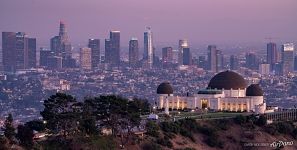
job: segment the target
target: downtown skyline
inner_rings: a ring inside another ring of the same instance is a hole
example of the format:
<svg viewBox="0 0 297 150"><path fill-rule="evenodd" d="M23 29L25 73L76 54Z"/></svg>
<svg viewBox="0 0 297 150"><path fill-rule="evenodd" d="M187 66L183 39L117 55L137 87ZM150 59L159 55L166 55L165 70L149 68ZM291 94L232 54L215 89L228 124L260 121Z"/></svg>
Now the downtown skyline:
<svg viewBox="0 0 297 150"><path fill-rule="evenodd" d="M23 31L30 35L37 38L38 46L45 46L49 45L48 39L56 33L56 24L61 20L65 21L68 28L69 37L71 42L75 44L85 44L89 38L96 38L103 39L107 38L109 30L120 30L122 34L121 39L121 45L128 48L128 43L132 36L140 39L139 43L143 43L142 35L146 26L150 26L154 33L154 43L156 46L161 45L177 45L177 40L187 38L193 46L211 44L216 44L265 43L269 40L264 38L272 37L274 42L295 42L297 38L295 25L297 21L294 17L296 10L297 2L292 0L286 0L281 3L274 3L266 0L259 2L254 0L247 2L239 2L232 0L225 0L221 2L195 1L190 0L185 2L177 1L168 1L166 0L159 3L157 1L143 2L139 2L134 0L118 1L80 1L69 3L69 0L59 1L59 7L57 1L38 1L30 0L18 2L14 0L9 1L4 0L0 6L1 13L0 14L1 21L0 26L0 31ZM23 9L23 13L19 13L19 9ZM175 11L180 9L182 11ZM110 10L116 10L115 12Z"/></svg>

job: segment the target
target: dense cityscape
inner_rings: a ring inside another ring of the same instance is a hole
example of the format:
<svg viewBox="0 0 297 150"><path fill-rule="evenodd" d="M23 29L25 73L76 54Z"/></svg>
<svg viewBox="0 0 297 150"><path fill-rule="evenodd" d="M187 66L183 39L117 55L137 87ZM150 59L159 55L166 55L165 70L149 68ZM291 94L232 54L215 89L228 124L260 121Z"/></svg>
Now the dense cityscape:
<svg viewBox="0 0 297 150"><path fill-rule="evenodd" d="M151 0L147 1L131 0L90 0L86 1L60 0L24 0L1 0L0 7L0 150L175 150L228 150L297 149L297 41L296 26L297 0L250 0L246 1L230 0L213 1L197 0Z"/></svg>
<svg viewBox="0 0 297 150"><path fill-rule="evenodd" d="M114 94L123 96L131 99L134 97L146 99L153 104L157 101L156 87L162 82L167 81L171 83L176 93L180 95L193 95L200 89L204 89L212 76L221 71L228 70L233 70L244 76L249 83L260 83L265 93L264 100L270 105L276 105L285 108L293 108L296 103L296 92L297 80L296 76L297 64L297 58L293 43L285 43L278 45L273 42L267 42L266 55L255 50L236 54L226 54L215 45L209 45L200 56L191 51L190 42L186 39L182 39L178 41L178 47L168 46L160 49L161 55L156 55L158 50L154 47L152 28L148 27L144 30L143 56L140 52L141 43L134 36L129 42L129 49L128 54L123 53L120 44L120 31L111 30L109 39L102 40L98 39L89 39L86 46L80 47L78 51L71 45L70 38L67 33L67 27L65 23L61 21L58 35L50 39L50 47L46 48L42 47L38 48L37 43L38 39L30 37L24 32L2 32L1 93L1 97L1 116L5 116L8 112L14 114L16 118L24 121L40 117L38 113L42 108L42 104L45 99L52 94L58 92L63 92L71 94L80 99L90 96ZM104 40L104 50L99 48Z"/></svg>

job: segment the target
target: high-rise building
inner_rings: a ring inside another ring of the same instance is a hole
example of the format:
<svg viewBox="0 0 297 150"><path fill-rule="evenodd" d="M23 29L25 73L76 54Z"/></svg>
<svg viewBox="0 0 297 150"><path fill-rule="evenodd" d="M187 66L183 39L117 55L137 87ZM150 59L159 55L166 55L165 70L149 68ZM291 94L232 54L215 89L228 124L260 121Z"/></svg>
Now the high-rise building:
<svg viewBox="0 0 297 150"><path fill-rule="evenodd" d="M28 36L23 32L17 32L16 35L16 45L15 49L16 61L16 69L26 69L28 66Z"/></svg>
<svg viewBox="0 0 297 150"><path fill-rule="evenodd" d="M54 55L59 55L61 52L61 37L59 36L53 36L55 37L51 38L50 43L50 50L54 52L56 54Z"/></svg>
<svg viewBox="0 0 297 150"><path fill-rule="evenodd" d="M292 43L287 43L282 45L282 66L283 72L282 70L283 75L286 75L293 72L294 68L294 44Z"/></svg>
<svg viewBox="0 0 297 150"><path fill-rule="evenodd" d="M3 70L7 72L15 72L16 70L16 54L15 50L16 44L16 33L14 32L2 32L2 54Z"/></svg>
<svg viewBox="0 0 297 150"><path fill-rule="evenodd" d="M189 48L189 44L187 39L181 39L183 40L179 40L178 47L178 61L179 65L182 65L183 63L183 48Z"/></svg>
<svg viewBox="0 0 297 150"><path fill-rule="evenodd" d="M91 55L92 69L94 69L98 68L98 66L100 63L100 40L98 39L89 39L88 46L90 49L91 47Z"/></svg>
<svg viewBox="0 0 297 150"><path fill-rule="evenodd" d="M207 60L206 61L206 56L199 56L198 59L198 67L205 69L204 70L208 69Z"/></svg>
<svg viewBox="0 0 297 150"><path fill-rule="evenodd" d="M192 55L190 49L191 48L183 48L183 65L192 65Z"/></svg>
<svg viewBox="0 0 297 150"><path fill-rule="evenodd" d="M223 70L225 66L225 60L224 62L225 59L222 51L221 50L217 50L217 67L218 71Z"/></svg>
<svg viewBox="0 0 297 150"><path fill-rule="evenodd" d="M43 67L49 67L50 62L49 62L50 60L48 59L55 56L55 53L53 51L42 48L40 50L40 56L39 63L40 61L39 65Z"/></svg>
<svg viewBox="0 0 297 150"><path fill-rule="evenodd" d="M81 69L86 70L91 70L92 68L91 55L92 51L91 48L81 48L80 51L80 63Z"/></svg>
<svg viewBox="0 0 297 150"><path fill-rule="evenodd" d="M173 63L173 48L171 47L166 47L162 48L162 61L163 65L165 65Z"/></svg>
<svg viewBox="0 0 297 150"><path fill-rule="evenodd" d="M105 63L108 63L114 66L119 66L120 62L120 31L118 31L112 30L114 31L110 31L110 39L105 39Z"/></svg>
<svg viewBox="0 0 297 150"><path fill-rule="evenodd" d="M208 48L208 62L209 70L213 72L218 72L218 60L217 55L218 57L217 51L218 53L216 46L217 45L209 45Z"/></svg>
<svg viewBox="0 0 297 150"><path fill-rule="evenodd" d="M31 68L36 68L37 61L36 54L36 38L28 38L28 67Z"/></svg>
<svg viewBox="0 0 297 150"><path fill-rule="evenodd" d="M144 52L143 59L147 64L149 68L152 68L154 61L154 50L153 43L152 32L150 27L145 28L147 29L144 33Z"/></svg>
<svg viewBox="0 0 297 150"><path fill-rule="evenodd" d="M138 39L136 38L131 38L131 40L129 42L129 62L130 66L135 66L139 60L139 50Z"/></svg>
<svg viewBox="0 0 297 150"><path fill-rule="evenodd" d="M255 53L250 52L245 54L247 55L245 56L246 58L246 67L253 70L258 70L259 66L259 62L257 57Z"/></svg>
<svg viewBox="0 0 297 150"><path fill-rule="evenodd" d="M268 64L272 65L276 63L277 63L277 59L278 55L276 43L273 43L271 42L267 44L267 58L266 60Z"/></svg>
<svg viewBox="0 0 297 150"><path fill-rule="evenodd" d="M230 69L233 70L238 70L239 66L239 61L237 57L238 56L232 55L230 57Z"/></svg>

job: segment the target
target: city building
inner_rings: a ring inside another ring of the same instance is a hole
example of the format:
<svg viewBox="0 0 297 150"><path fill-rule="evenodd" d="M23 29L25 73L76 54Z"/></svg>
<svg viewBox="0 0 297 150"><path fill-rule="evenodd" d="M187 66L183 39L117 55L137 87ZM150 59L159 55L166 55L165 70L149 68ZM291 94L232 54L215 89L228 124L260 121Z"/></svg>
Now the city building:
<svg viewBox="0 0 297 150"><path fill-rule="evenodd" d="M217 45L209 45L208 48L208 66L210 71L214 72L218 72L218 57L217 59L218 54L217 54L218 52L216 46Z"/></svg>
<svg viewBox="0 0 297 150"><path fill-rule="evenodd" d="M287 43L282 45L282 71L283 69L282 73L283 75L287 75L293 72L294 70L294 44L292 43Z"/></svg>
<svg viewBox="0 0 297 150"><path fill-rule="evenodd" d="M239 66L239 61L237 57L238 56L232 55L230 57L230 69L233 70L238 70Z"/></svg>
<svg viewBox="0 0 297 150"><path fill-rule="evenodd" d="M3 70L7 72L15 72L16 70L16 57L15 53L16 41L16 33L14 32L2 32L2 54Z"/></svg>
<svg viewBox="0 0 297 150"><path fill-rule="evenodd" d="M185 48L189 48L189 44L187 39L181 39L180 41L179 39L178 48L178 63L179 65L183 65L183 49Z"/></svg>
<svg viewBox="0 0 297 150"><path fill-rule="evenodd" d="M154 52L153 41L152 32L150 27L147 27L145 32L144 33L144 50L143 59L146 64L148 68L152 68L154 61Z"/></svg>
<svg viewBox="0 0 297 150"><path fill-rule="evenodd" d="M17 70L22 69L35 68L36 66L36 39L34 38L30 38L23 32L16 32L18 33L10 32L2 32L2 55L3 67L4 71L9 72L14 72Z"/></svg>
<svg viewBox="0 0 297 150"><path fill-rule="evenodd" d="M257 57L255 53L251 52L247 52L245 57L246 59L246 67L252 70L258 70L259 68L259 62Z"/></svg>
<svg viewBox="0 0 297 150"><path fill-rule="evenodd" d="M36 48L36 38L28 38L28 68L36 68L37 63L36 50L37 46Z"/></svg>
<svg viewBox="0 0 297 150"><path fill-rule="evenodd" d="M208 64L206 58L206 56L199 56L198 59L198 67L203 68L205 70L209 69L208 68Z"/></svg>
<svg viewBox="0 0 297 150"><path fill-rule="evenodd" d="M91 48L81 48L80 51L80 63L81 69L86 70L91 70L92 68L92 64L91 57L92 59L91 55L92 51Z"/></svg>
<svg viewBox="0 0 297 150"><path fill-rule="evenodd" d="M183 50L183 63L181 64L186 65L192 65L192 55L190 49L191 48L183 48L182 52Z"/></svg>
<svg viewBox="0 0 297 150"><path fill-rule="evenodd" d="M271 69L270 64L260 64L259 67L259 73L262 75L269 75L270 73L270 67Z"/></svg>
<svg viewBox="0 0 297 150"><path fill-rule="evenodd" d="M278 54L276 43L273 43L271 42L267 44L267 55L266 62L271 65L275 64L276 62L277 64Z"/></svg>
<svg viewBox="0 0 297 150"><path fill-rule="evenodd" d="M100 40L98 39L89 39L88 44L88 48L91 48L91 56L92 68L93 70L98 68L98 67L100 63Z"/></svg>
<svg viewBox="0 0 297 150"><path fill-rule="evenodd" d="M136 38L131 38L131 40L129 42L129 62L130 66L134 66L138 63L139 59L139 50L138 39Z"/></svg>
<svg viewBox="0 0 297 150"><path fill-rule="evenodd" d="M225 71L217 74L211 79L206 89L200 90L193 96L175 96L172 86L167 82L160 84L157 89L157 93L159 97L159 101L157 103L159 109L165 109L165 113L169 115L169 109L175 109L179 110L186 109L206 109L218 111L253 112L259 114L265 113L266 108L266 104L263 97L263 92L261 88L258 84L252 84L248 86L244 78L240 75L232 71Z"/></svg>
<svg viewBox="0 0 297 150"><path fill-rule="evenodd" d="M106 39L105 42L105 57L106 63L107 63L113 66L119 66L120 62L120 31L112 30L114 31L110 31L110 39Z"/></svg>
<svg viewBox="0 0 297 150"><path fill-rule="evenodd" d="M173 48L171 47L165 47L163 48L162 49L162 62L164 66L165 64L165 66L173 63Z"/></svg>
<svg viewBox="0 0 297 150"><path fill-rule="evenodd" d="M48 59L55 56L55 52L47 49L41 48L40 49L40 53L39 66L45 67L49 67L50 65L49 66L50 62L49 62L50 60Z"/></svg>

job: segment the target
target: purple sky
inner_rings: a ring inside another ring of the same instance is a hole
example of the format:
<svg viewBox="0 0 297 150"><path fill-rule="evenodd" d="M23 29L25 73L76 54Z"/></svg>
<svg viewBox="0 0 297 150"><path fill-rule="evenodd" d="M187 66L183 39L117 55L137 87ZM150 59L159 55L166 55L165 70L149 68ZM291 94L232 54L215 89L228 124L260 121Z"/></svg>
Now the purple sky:
<svg viewBox="0 0 297 150"><path fill-rule="evenodd" d="M122 46L127 45L129 39L133 36L137 37L142 43L145 26L151 26L154 34L154 41L158 43L172 43L177 44L178 39L183 38L188 38L191 44L212 44L246 42L264 42L266 37L273 37L279 40L297 42L297 0L0 0L0 31L22 31L26 32L32 37L37 37L39 45L44 44L48 45L50 37L58 34L58 24L60 19L66 22L68 30L72 43L86 42L88 38L98 38L103 39L108 37L109 30L116 29L121 31L122 42Z"/></svg>

